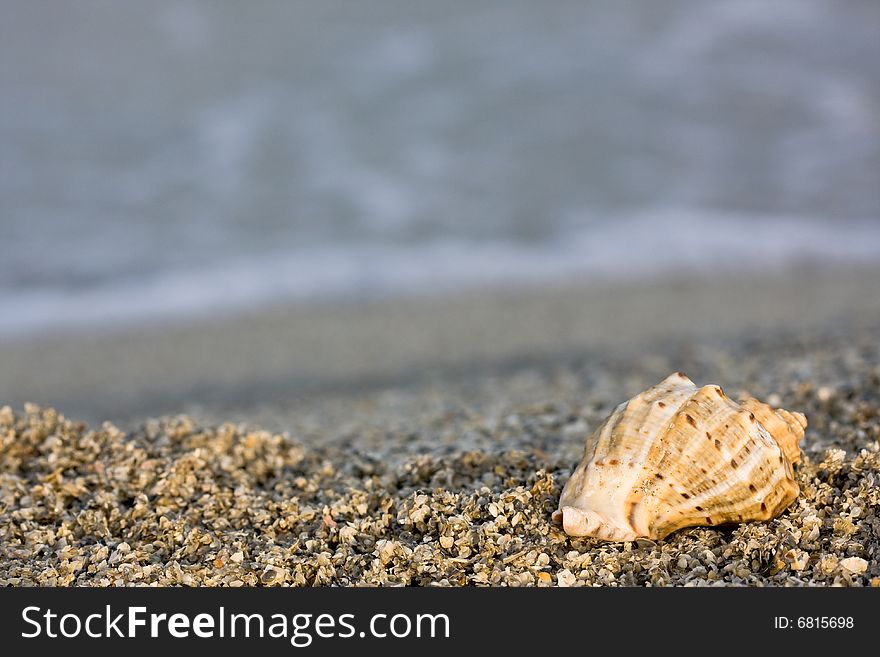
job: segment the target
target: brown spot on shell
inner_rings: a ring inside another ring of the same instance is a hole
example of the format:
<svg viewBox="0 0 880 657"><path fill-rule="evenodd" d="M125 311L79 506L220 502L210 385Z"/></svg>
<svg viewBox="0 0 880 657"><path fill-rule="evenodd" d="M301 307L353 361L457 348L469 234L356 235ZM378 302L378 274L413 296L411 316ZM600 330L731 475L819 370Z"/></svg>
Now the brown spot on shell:
<svg viewBox="0 0 880 657"><path fill-rule="evenodd" d="M766 512L767 508L765 503L762 502L760 507L762 512Z"/></svg>
<svg viewBox="0 0 880 657"><path fill-rule="evenodd" d="M695 427L697 426L696 423L695 419L689 414L685 414L685 417L688 423Z"/></svg>
<svg viewBox="0 0 880 657"><path fill-rule="evenodd" d="M714 440L714 445L716 448L717 449L721 450L721 444L719 440L717 439Z"/></svg>
<svg viewBox="0 0 880 657"><path fill-rule="evenodd" d="M724 397L723 389L719 386L720 387L716 387L715 390L719 397Z"/></svg>
<svg viewBox="0 0 880 657"><path fill-rule="evenodd" d="M750 484L749 487L750 492L754 493L758 491L757 490L756 487L752 484Z"/></svg>
<svg viewBox="0 0 880 657"><path fill-rule="evenodd" d="M608 462L609 465L616 465L620 462L616 459L610 459Z"/></svg>
<svg viewBox="0 0 880 657"><path fill-rule="evenodd" d="M664 478L664 476L660 473L655 473L655 478L659 480L663 480Z"/></svg>
<svg viewBox="0 0 880 657"><path fill-rule="evenodd" d="M703 508L700 506L698 505L694 508L698 511L703 511Z"/></svg>
<svg viewBox="0 0 880 657"><path fill-rule="evenodd" d="M739 464L737 462L735 459L731 459L730 464L733 468L737 468Z"/></svg>
<svg viewBox="0 0 880 657"><path fill-rule="evenodd" d="M749 416L750 421L755 422L756 420L754 413L751 413L750 411Z"/></svg>
<svg viewBox="0 0 880 657"><path fill-rule="evenodd" d="M627 514L627 521L632 527L635 523L635 515L636 509L639 503L638 501L631 501L627 504L629 504L629 508Z"/></svg>
<svg viewBox="0 0 880 657"><path fill-rule="evenodd" d="M706 431L705 434L707 438L711 440L712 438L712 436L710 432Z"/></svg>
<svg viewBox="0 0 880 657"><path fill-rule="evenodd" d="M665 408L667 403L660 401L659 400L658 405L661 408Z"/></svg>
<svg viewBox="0 0 880 657"><path fill-rule="evenodd" d="M690 495L686 493L681 493L682 497L685 499L690 499Z"/></svg>
<svg viewBox="0 0 880 657"><path fill-rule="evenodd" d="M707 516L705 519L707 524L709 525L713 525L713 522L711 517Z"/></svg>

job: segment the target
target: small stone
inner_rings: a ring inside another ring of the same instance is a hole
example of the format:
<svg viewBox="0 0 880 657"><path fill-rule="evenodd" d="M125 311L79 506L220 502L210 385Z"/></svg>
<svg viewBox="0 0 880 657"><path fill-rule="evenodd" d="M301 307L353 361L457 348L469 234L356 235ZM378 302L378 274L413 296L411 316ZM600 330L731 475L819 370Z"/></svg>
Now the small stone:
<svg viewBox="0 0 880 657"><path fill-rule="evenodd" d="M552 582L552 577L549 573L541 571L536 575L540 583L548 584Z"/></svg>
<svg viewBox="0 0 880 657"><path fill-rule="evenodd" d="M393 542L386 539L382 539L376 543L376 551L378 554L380 561L384 564L389 563L393 558L395 551L395 546Z"/></svg>
<svg viewBox="0 0 880 657"><path fill-rule="evenodd" d="M557 585L560 587L569 587L573 586L577 582L577 578L571 571L567 569L563 569L557 573ZM541 573L543 575L547 573Z"/></svg>
<svg viewBox="0 0 880 657"><path fill-rule="evenodd" d="M840 561L840 566L849 573L856 574L860 574L866 572L868 568L868 563L865 559L858 557L849 557Z"/></svg>
<svg viewBox="0 0 880 657"><path fill-rule="evenodd" d="M454 544L454 538L450 536L443 536L438 540L442 548L448 549L452 548Z"/></svg>
<svg viewBox="0 0 880 657"><path fill-rule="evenodd" d="M237 564L238 564L242 563L244 559L244 555L242 551L236 551L230 558L231 561Z"/></svg>
<svg viewBox="0 0 880 657"><path fill-rule="evenodd" d="M824 573L829 574L833 573L838 567L838 560L833 555L827 555L829 556L822 557L819 562L819 567Z"/></svg>
<svg viewBox="0 0 880 657"><path fill-rule="evenodd" d="M801 571L807 568L809 561L809 555L802 550L792 549L785 553L784 557L789 563L791 569L795 571Z"/></svg>

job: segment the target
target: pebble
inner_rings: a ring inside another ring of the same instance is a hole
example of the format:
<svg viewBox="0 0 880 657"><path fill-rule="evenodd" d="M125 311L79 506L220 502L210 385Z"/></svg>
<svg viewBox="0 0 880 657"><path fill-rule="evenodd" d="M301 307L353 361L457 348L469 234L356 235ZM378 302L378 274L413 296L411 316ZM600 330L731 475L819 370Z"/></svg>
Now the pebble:
<svg viewBox="0 0 880 657"><path fill-rule="evenodd" d="M573 586L577 582L577 578L571 571L567 569L562 569L557 574L557 585L560 587L569 587Z"/></svg>
<svg viewBox="0 0 880 657"><path fill-rule="evenodd" d="M830 400L835 394L834 388L827 386L821 386L816 392L817 399L822 402L826 402Z"/></svg>
<svg viewBox="0 0 880 657"><path fill-rule="evenodd" d="M859 557L849 557L840 561L840 566L849 573L856 574L861 574L866 572L868 568L868 561Z"/></svg>

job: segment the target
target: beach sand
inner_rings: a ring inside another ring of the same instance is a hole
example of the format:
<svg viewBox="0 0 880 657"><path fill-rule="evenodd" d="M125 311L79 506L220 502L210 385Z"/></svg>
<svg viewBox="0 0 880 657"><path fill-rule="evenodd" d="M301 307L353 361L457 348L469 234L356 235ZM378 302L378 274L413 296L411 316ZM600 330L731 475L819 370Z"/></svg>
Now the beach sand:
<svg viewBox="0 0 880 657"><path fill-rule="evenodd" d="M0 346L0 450L0 583L7 585L562 585L880 585L880 278L874 270L808 272L727 282L690 280L484 295L426 302L402 301L300 311L281 309L241 318L99 335L42 337ZM750 395L807 415L809 422L797 478L802 492L788 510L770 522L681 530L660 541L610 543L568 537L550 520L562 486L580 457L585 436L618 404L679 369L699 384L718 383L733 397Z"/></svg>

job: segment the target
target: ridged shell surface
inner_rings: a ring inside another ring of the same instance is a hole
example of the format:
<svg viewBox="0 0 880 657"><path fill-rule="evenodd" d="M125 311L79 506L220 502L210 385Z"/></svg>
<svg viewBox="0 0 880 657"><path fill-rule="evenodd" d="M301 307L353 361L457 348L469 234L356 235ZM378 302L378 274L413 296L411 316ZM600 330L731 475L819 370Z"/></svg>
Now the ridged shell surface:
<svg viewBox="0 0 880 657"><path fill-rule="evenodd" d="M779 515L799 494L792 465L800 460L799 440L803 437L807 422L803 414L773 408L753 398L738 402L727 397L719 385L697 386L682 373L676 373L617 407L601 426L587 438L584 456L563 489L554 519L561 520L568 535L589 536L611 541L633 540L639 537L660 539L683 527L770 519Z"/></svg>

